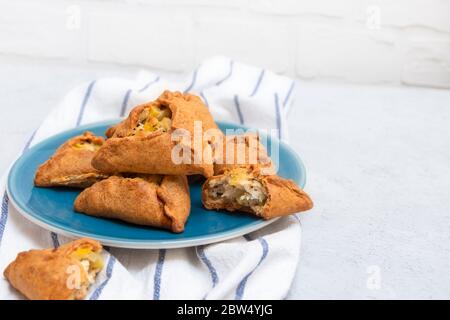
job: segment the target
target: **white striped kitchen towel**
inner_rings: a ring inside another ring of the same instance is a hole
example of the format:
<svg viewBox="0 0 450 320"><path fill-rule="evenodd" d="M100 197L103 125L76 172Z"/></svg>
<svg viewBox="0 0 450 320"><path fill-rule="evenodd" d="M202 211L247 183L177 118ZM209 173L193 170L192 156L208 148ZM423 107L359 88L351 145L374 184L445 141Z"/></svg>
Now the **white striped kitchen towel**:
<svg viewBox="0 0 450 320"><path fill-rule="evenodd" d="M281 299L286 297L298 264L301 236L301 226L298 217L292 216L281 219L260 231L245 236L215 244L182 249L138 250L111 248L105 252L106 266L89 292L88 299ZM47 137L82 124L125 116L134 105L154 99L165 89L196 93L201 96L217 120L232 121L256 128L279 129L281 139L286 139L285 114L291 102L295 81L271 72L239 63L224 57L215 57L204 62L193 72L177 81L168 81L154 73L140 72L134 80L113 78L93 80L72 90L57 108L49 115L27 143L24 150ZM70 239L43 229L26 220L12 207L3 186L0 225L0 270L4 270L7 264L15 258L18 252L36 248L56 247ZM2 276L0 282L0 299L22 299L21 295L11 288Z"/></svg>

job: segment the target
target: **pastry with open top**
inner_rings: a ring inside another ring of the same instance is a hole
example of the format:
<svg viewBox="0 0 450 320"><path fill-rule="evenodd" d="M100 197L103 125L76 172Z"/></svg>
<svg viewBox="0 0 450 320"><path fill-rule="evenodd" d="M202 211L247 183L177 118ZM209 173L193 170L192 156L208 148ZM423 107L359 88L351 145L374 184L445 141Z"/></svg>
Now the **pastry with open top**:
<svg viewBox="0 0 450 320"><path fill-rule="evenodd" d="M166 91L161 94L157 100L134 107L127 118L118 124L108 129L106 134L108 138L93 159L92 164L96 169L109 173L126 172L153 174L188 175L200 174L206 177L213 176L212 138L203 138L205 132L214 132L219 135L221 134L208 109L198 96L184 93ZM199 141L194 142L195 130L199 131Z"/></svg>
<svg viewBox="0 0 450 320"><path fill-rule="evenodd" d="M202 189L202 200L204 205L207 209L218 210L223 209L231 212L236 211L247 212L267 220L275 217L284 216L311 209L313 207L313 203L309 196L298 186L291 180L285 179L275 175L263 175L257 168L256 170L250 167L226 170L223 174L209 178L205 182Z"/></svg>
<svg viewBox="0 0 450 320"><path fill-rule="evenodd" d="M108 175L97 170L92 167L91 162L94 155L104 142L104 138L96 136L90 132L84 132L84 134L71 138L59 147L51 158L49 159L38 168L35 175L34 184L39 187L66 187L85 188L99 181L108 177Z"/></svg>
<svg viewBox="0 0 450 320"><path fill-rule="evenodd" d="M61 246L55 249L30 250L18 254L15 260L8 265L4 272L5 277L13 287L23 294L27 298L31 300L80 300L85 298L90 287L95 281L97 275L102 269L104 265L102 254L102 245L97 241L85 238L81 238Z"/></svg>

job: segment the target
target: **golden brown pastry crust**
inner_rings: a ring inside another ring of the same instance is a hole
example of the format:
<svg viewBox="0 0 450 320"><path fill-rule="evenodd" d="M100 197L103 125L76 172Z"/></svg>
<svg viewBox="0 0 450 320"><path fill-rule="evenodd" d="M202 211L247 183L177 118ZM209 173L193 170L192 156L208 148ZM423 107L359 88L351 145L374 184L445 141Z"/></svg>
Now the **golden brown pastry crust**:
<svg viewBox="0 0 450 320"><path fill-rule="evenodd" d="M257 170L252 171L252 167L247 167L252 177L258 180L265 188L267 198L260 213L258 214L248 207L244 207L234 202L228 202L218 201L209 197L209 181L216 179L220 179L226 175L230 175L230 170L225 171L223 174L208 178L205 182L202 188L202 201L205 207L210 210L215 210L224 209L228 211L241 211L251 213L259 216L265 219L270 219L275 217L284 216L311 209L313 206L313 202L307 194L291 180L284 179L276 175L263 175Z"/></svg>
<svg viewBox="0 0 450 320"><path fill-rule="evenodd" d="M77 249L81 247L90 247L95 252L101 252L102 248L101 244L94 240L82 238L63 245L56 249L31 250L19 253L15 260L8 265L4 272L4 276L10 283L15 288L23 294L26 298L33 300L59 300L84 299L87 293L88 281L87 275L78 259L70 255ZM67 283L70 273L68 271L71 266L75 266L79 268L82 287L78 289L74 288L70 289Z"/></svg>
<svg viewBox="0 0 450 320"><path fill-rule="evenodd" d="M274 173L274 168L271 160L264 146L260 143L259 136L255 133L247 133L243 135L227 135L218 143L214 145L214 175L222 174L225 170L229 170L240 167L251 167L255 169L260 168L258 169L264 168L267 170L267 174L270 172Z"/></svg>
<svg viewBox="0 0 450 320"><path fill-rule="evenodd" d="M108 175L100 172L92 167L91 162L96 151L84 148L78 148L77 145L85 143L92 143L96 145L103 145L104 139L94 135L90 132L85 132L83 135L77 136L67 141L57 149L54 155L39 167L36 173L34 181L35 185L41 187L55 187L60 186L69 187L84 188L89 186L100 180L105 179Z"/></svg>
<svg viewBox="0 0 450 320"><path fill-rule="evenodd" d="M171 140L171 133L177 129L184 129L188 131L193 139L194 133L194 121L201 121L203 132L210 129L219 131L209 111L200 98L194 95L175 92L165 91L157 100L146 104L136 106L125 120L107 130L106 134L108 138L104 145L93 158L92 165L103 172L132 172L152 174L160 174L183 175L200 174L208 177L213 175L212 149L208 140L203 141L203 151L207 156L198 164L175 164L171 157L173 147L181 142ZM166 132L156 131L146 135L132 135L133 129L137 125L141 112L146 108L154 105L168 107L172 113L170 130Z"/></svg>
<svg viewBox="0 0 450 320"><path fill-rule="evenodd" d="M76 198L74 206L75 211L85 213L89 215L101 217L118 219L132 223L141 225L145 225L168 229L176 233L182 232L190 211L190 202L189 189L186 176L172 176L140 175L137 177L129 178L113 176L105 180L101 181L86 189Z"/></svg>

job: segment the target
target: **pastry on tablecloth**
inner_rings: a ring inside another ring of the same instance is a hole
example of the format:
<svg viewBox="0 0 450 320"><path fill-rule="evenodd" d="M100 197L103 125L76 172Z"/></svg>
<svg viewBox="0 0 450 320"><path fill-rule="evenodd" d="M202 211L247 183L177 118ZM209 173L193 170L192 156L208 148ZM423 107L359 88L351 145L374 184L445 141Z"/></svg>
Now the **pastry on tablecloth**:
<svg viewBox="0 0 450 320"><path fill-rule="evenodd" d="M4 275L11 285L29 299L34 300L73 300L84 299L91 284L94 283L97 273L101 271L103 267L103 259L101 255L102 247L100 243L90 239L82 238L63 245L56 249L31 250L19 253L17 257L4 271Z"/></svg>

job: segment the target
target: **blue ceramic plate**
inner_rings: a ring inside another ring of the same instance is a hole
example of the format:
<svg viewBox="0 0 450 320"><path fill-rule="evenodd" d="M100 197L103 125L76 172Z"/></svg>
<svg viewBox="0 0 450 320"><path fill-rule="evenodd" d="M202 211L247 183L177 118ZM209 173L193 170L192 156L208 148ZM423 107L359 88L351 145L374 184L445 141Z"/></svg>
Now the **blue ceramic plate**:
<svg viewBox="0 0 450 320"><path fill-rule="evenodd" d="M150 249L187 247L221 241L246 234L266 226L276 220L264 221L247 214L210 211L204 209L201 202L201 182L191 183L190 188L191 202L191 212L183 233L175 234L168 231L125 223L120 221L93 217L73 211L73 202L80 191L62 188L36 188L33 184L34 174L39 165L48 159L62 143L70 138L88 130L98 135L103 135L106 129L111 125L119 121L115 120L87 125L61 133L49 138L26 151L14 164L9 174L7 187L10 199L19 212L28 219L42 227L60 234L72 237L87 237L99 240L105 245L130 248L145 248ZM279 169L278 174L283 177L292 179L303 188L305 181L305 169L300 159L291 148L275 139L268 139L266 146L270 152L270 148L273 143L279 143ZM247 129L244 127L219 121L219 126L222 130L229 129Z"/></svg>

